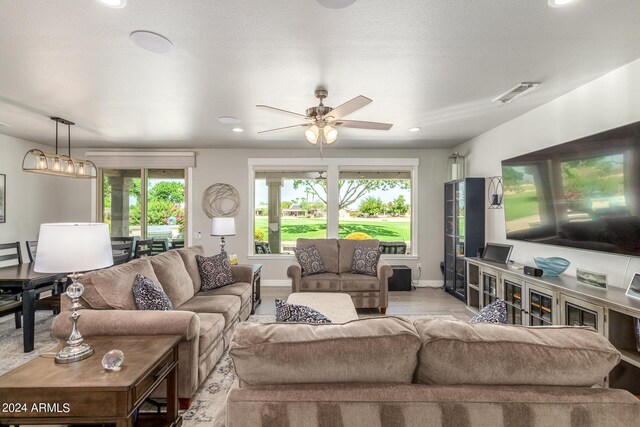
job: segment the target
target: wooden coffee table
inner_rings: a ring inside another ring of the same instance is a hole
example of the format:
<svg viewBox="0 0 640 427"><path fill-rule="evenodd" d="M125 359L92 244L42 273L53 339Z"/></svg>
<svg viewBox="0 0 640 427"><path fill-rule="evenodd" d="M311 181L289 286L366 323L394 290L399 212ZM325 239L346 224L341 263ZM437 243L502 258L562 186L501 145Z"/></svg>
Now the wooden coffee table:
<svg viewBox="0 0 640 427"><path fill-rule="evenodd" d="M166 379L167 383L167 414L140 414L136 426L181 426L182 420L178 414L177 373L179 336L105 336L100 337L86 337L84 341L94 346L94 355L82 361L68 364L55 364L52 357L38 357L0 377L0 424L61 424L116 423L117 427L134 426L134 414L147 397ZM101 365L102 356L111 349L119 349L125 353L124 365L119 372L107 372Z"/></svg>

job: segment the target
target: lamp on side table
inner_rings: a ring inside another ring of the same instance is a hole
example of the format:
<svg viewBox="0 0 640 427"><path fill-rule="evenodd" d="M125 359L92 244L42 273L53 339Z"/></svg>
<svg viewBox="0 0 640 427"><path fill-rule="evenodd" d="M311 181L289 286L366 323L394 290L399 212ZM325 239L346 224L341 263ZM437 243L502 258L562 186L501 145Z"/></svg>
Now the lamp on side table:
<svg viewBox="0 0 640 427"><path fill-rule="evenodd" d="M103 268L113 264L111 244L109 234L108 225L103 223L53 223L49 224L41 224L40 229L38 248L38 255L35 261L34 271L45 273L73 273L68 276L72 279L72 284L68 286L66 293L72 301L72 331L66 346L55 355L55 363L70 363L82 360L92 355L94 351L91 345L83 342L83 338L77 328L77 321L80 316L79 310L80 306L78 300L84 290L83 285L77 281L81 276L80 272Z"/></svg>

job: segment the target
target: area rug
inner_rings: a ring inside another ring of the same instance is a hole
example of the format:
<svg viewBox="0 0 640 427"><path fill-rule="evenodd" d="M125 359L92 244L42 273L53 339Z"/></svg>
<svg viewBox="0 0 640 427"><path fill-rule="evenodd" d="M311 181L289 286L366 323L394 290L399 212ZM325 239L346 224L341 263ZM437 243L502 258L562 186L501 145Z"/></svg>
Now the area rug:
<svg viewBox="0 0 640 427"><path fill-rule="evenodd" d="M225 415L226 397L231 389L237 387L237 381L231 359L226 351L203 384L199 387L192 399L190 409L181 412L184 427L202 427L206 426L225 427ZM50 335L51 326L54 316L46 312L37 312L35 330L35 350L29 353L22 353L22 329L15 329L13 316L8 316L0 319L0 375L35 358L50 352L57 342ZM251 315L247 321L258 323L269 323L275 320L274 315ZM413 321L425 315L407 315L401 316ZM456 320L452 315L432 315L435 317ZM361 317L373 317L370 315L364 315Z"/></svg>

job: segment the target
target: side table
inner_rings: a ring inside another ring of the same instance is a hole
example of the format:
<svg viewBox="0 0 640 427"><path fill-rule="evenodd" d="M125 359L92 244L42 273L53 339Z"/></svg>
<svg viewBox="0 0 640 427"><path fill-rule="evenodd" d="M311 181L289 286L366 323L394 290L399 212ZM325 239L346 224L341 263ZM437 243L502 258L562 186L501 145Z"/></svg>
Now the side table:
<svg viewBox="0 0 640 427"><path fill-rule="evenodd" d="M388 285L388 291L411 291L412 289L411 276L412 272L410 267L405 265L390 265L393 271L393 275L389 278Z"/></svg>
<svg viewBox="0 0 640 427"><path fill-rule="evenodd" d="M262 264L252 264L253 271L252 288L252 301L251 314L255 314L256 307L261 303L260 288L261 276L261 272Z"/></svg>
<svg viewBox="0 0 640 427"><path fill-rule="evenodd" d="M5 406L0 409L0 425L116 423L116 427L130 427L134 425L134 414L148 396L166 379L167 385L167 414L139 414L136 426L178 427L182 425L182 418L178 415L177 374L179 336L167 335L162 336L109 336L85 337L85 341L94 347L96 354L79 362L67 364L55 364L52 358L38 357L0 377L0 400ZM103 354L112 349L119 349L125 353L124 365L119 372L108 372L100 365Z"/></svg>

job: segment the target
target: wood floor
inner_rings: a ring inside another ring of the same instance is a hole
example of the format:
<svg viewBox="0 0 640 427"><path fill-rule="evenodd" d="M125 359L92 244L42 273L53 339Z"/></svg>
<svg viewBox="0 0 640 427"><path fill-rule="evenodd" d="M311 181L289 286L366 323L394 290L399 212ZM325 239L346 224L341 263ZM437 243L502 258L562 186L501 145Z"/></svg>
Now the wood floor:
<svg viewBox="0 0 640 427"><path fill-rule="evenodd" d="M468 321L470 318L465 310L465 304L441 289L423 288L417 288L416 290L410 291L389 292L389 302L387 311L387 315L449 314L461 320ZM275 315L275 299L278 298L286 299L290 293L290 287L261 287L261 294L262 303L258 307L255 314L260 315ZM377 312L377 310L359 309L358 314L364 314Z"/></svg>

